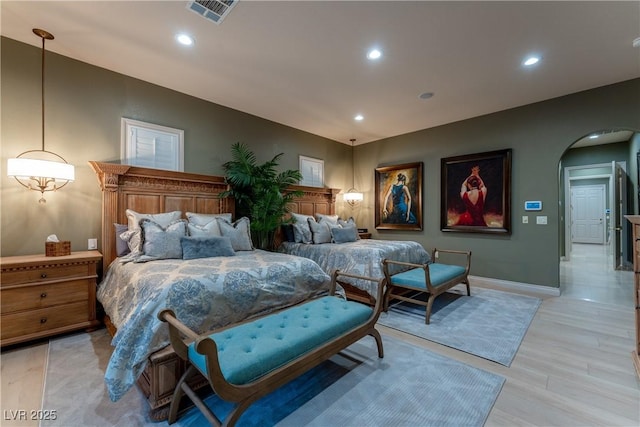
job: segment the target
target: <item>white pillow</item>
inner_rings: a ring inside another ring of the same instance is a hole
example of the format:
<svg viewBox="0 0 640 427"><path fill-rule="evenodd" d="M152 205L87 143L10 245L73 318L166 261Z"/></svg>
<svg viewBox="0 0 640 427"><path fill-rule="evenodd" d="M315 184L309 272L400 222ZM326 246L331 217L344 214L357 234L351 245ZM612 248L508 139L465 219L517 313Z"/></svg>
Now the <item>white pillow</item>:
<svg viewBox="0 0 640 427"><path fill-rule="evenodd" d="M220 227L217 220L215 220L210 222L205 225L199 225L191 223L187 223L188 232L189 236L198 237L222 237Z"/></svg>
<svg viewBox="0 0 640 427"><path fill-rule="evenodd" d="M216 222L215 220L218 218L222 218L231 223L232 221L232 213L212 214L206 214L198 213L186 212L186 216L189 222L189 223L202 226L206 225L212 222Z"/></svg>
<svg viewBox="0 0 640 427"><path fill-rule="evenodd" d="M317 213L316 212L315 216L318 222L326 221L327 222L331 225L333 226L337 226L338 224L338 219L339 219L338 215L328 215Z"/></svg>
<svg viewBox="0 0 640 427"><path fill-rule="evenodd" d="M224 219L220 218L217 219L222 236L230 238L232 247L234 251L250 251L254 249L251 238L250 231L250 220L246 217L242 217L232 224Z"/></svg>

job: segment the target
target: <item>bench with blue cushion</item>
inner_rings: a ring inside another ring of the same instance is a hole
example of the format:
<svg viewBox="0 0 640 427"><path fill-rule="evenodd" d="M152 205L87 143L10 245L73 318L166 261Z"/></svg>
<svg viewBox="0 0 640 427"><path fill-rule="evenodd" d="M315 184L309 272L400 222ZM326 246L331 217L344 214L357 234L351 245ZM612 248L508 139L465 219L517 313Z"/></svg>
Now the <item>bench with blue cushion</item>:
<svg viewBox="0 0 640 427"><path fill-rule="evenodd" d="M397 299L426 306L425 323L429 325L433 303L436 297L453 287L461 283L466 285L467 295L470 295L470 287L468 277L470 266L471 252L450 250L434 249L431 259L437 261L424 264L416 264L386 259L382 261L386 284L386 290L383 309L387 312L390 299ZM454 264L448 264L437 262L441 254L465 255L466 263ZM390 265L400 266L409 269L395 274L390 274ZM415 298L422 293L428 294L427 301Z"/></svg>
<svg viewBox="0 0 640 427"><path fill-rule="evenodd" d="M190 367L177 384L169 412L169 424L176 421L182 394L187 394L212 425L234 425L243 413L253 402L312 368L368 334L376 340L379 357L383 358L383 348L380 334L374 327L382 308L384 281L338 272L333 273L330 293L243 323L201 335L196 334L179 321L170 309L163 310L159 315L160 320L168 322L171 342L177 354L189 363ZM338 276L350 277L378 282L376 303L373 307L359 302L345 300L335 294ZM221 399L237 403L231 413L222 422L188 386L188 380L199 371L209 382L214 391Z"/></svg>

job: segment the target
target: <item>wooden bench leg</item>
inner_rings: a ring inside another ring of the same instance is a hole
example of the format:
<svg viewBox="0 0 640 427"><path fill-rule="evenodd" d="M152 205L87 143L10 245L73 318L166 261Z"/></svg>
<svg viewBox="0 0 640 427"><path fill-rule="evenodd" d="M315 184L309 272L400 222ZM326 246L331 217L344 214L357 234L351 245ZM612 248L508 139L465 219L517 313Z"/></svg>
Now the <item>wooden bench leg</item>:
<svg viewBox="0 0 640 427"><path fill-rule="evenodd" d="M380 334L379 331L374 328L372 328L369 334L370 335L375 339L377 346L378 351L378 355L379 359L384 357L384 353L382 339Z"/></svg>
<svg viewBox="0 0 640 427"><path fill-rule="evenodd" d="M462 282L465 283L467 291L467 295L470 296L470 284L468 278Z"/></svg>
<svg viewBox="0 0 640 427"><path fill-rule="evenodd" d="M434 300L435 300L436 296L435 294L429 294L429 295L426 308L425 318L425 322L426 324L430 324L430 317Z"/></svg>

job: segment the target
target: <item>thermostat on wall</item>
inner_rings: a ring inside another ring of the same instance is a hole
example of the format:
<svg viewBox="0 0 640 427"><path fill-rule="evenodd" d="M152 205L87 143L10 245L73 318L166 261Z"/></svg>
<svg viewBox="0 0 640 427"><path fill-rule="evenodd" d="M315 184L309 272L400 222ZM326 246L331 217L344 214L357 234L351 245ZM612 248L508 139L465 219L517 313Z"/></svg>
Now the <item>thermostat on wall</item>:
<svg viewBox="0 0 640 427"><path fill-rule="evenodd" d="M524 206L525 211L541 211L542 209L542 202L540 201L525 201Z"/></svg>

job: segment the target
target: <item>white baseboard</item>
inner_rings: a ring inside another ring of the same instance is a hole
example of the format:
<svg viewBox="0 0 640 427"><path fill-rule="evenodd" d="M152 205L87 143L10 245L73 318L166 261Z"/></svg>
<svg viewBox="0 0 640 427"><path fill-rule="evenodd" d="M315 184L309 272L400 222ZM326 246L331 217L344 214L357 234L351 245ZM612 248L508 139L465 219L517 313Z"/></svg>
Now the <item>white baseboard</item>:
<svg viewBox="0 0 640 427"><path fill-rule="evenodd" d="M476 284L484 284L505 289L506 290L517 290L554 296L560 296L560 289L558 288L544 286L524 283L498 279L475 276L469 275L471 285Z"/></svg>

